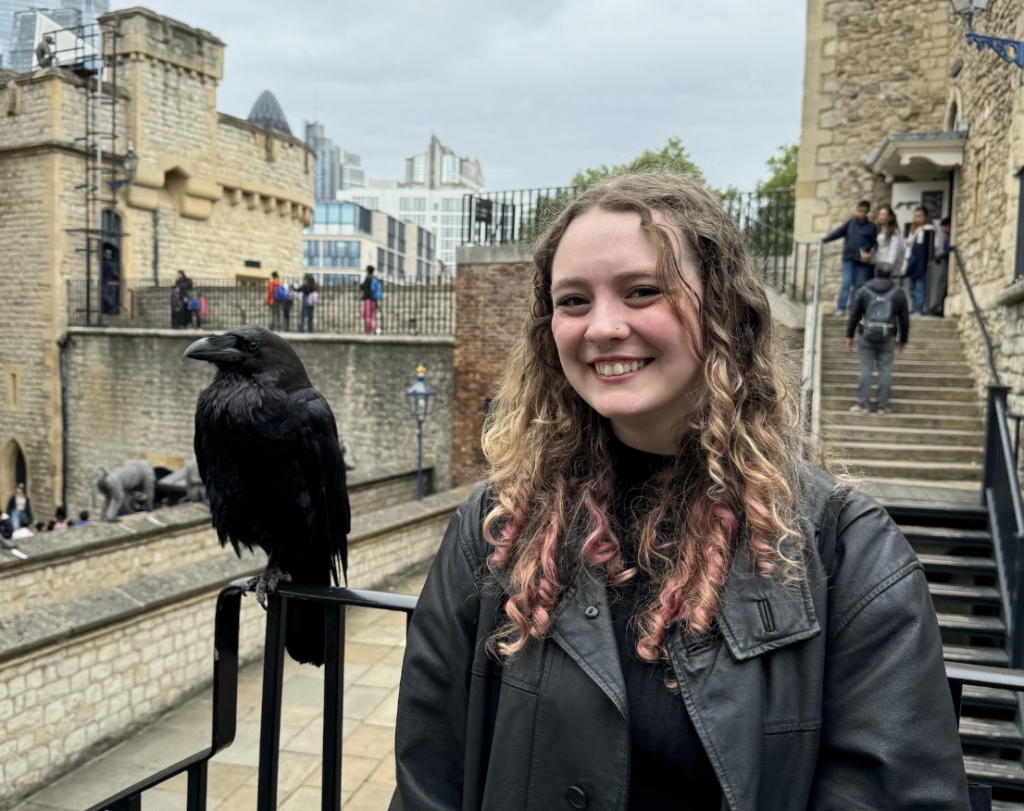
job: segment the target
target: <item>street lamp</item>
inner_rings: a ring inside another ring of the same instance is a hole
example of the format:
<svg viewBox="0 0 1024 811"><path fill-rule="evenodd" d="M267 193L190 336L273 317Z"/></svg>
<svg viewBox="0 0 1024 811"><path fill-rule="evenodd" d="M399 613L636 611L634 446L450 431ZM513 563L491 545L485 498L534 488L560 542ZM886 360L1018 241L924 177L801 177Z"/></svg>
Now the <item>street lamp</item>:
<svg viewBox="0 0 1024 811"><path fill-rule="evenodd" d="M974 13L985 13L989 11L990 0L950 0L954 15L964 19L967 27L966 40L969 45L974 45L979 52L988 47L995 51L1001 58L1018 66L1024 68L1024 42L1008 39L978 34L974 31L973 24Z"/></svg>
<svg viewBox="0 0 1024 811"><path fill-rule="evenodd" d="M133 181L137 168L139 159L132 146L131 142L129 142L126 154L123 156L122 161L126 177L120 180L115 179L106 181L111 189L112 193L116 193L119 188L129 184Z"/></svg>
<svg viewBox="0 0 1024 811"><path fill-rule="evenodd" d="M425 379L426 368L421 363L416 369L416 381L405 393L406 400L412 417L417 421L418 431L417 495L417 500L422 500L422 467L423 445L423 423L429 417L437 391L426 384Z"/></svg>

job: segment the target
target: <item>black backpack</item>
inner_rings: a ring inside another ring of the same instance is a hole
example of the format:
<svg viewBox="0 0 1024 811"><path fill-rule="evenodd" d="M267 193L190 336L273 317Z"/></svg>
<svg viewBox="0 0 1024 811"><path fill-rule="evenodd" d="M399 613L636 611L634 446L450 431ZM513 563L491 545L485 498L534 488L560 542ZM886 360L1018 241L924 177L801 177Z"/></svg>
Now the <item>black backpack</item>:
<svg viewBox="0 0 1024 811"><path fill-rule="evenodd" d="M890 337L895 335L896 325L894 298L898 289L895 285L883 294L878 294L868 289L869 299L864 315L861 320L862 332L865 341L870 344L885 344Z"/></svg>

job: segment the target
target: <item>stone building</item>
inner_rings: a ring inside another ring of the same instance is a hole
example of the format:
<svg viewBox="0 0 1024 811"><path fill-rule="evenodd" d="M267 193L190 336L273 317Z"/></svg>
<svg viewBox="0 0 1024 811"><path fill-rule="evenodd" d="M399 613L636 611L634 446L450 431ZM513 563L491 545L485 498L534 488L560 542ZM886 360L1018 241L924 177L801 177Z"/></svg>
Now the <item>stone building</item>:
<svg viewBox="0 0 1024 811"><path fill-rule="evenodd" d="M966 43L963 23L951 20L949 2L942 0L852 2L848 0L808 0L805 77L797 185L796 240L811 242L850 217L854 203L863 198L877 205L892 202L903 225L917 205L926 205L933 215L952 216L952 237L995 347L995 363L1004 384L1011 386L1011 407L1019 412L1024 404L1024 235L1021 231L1021 172L1024 167L1024 72L990 50L978 51ZM956 319L976 382L981 386L989 381L984 347L965 288L952 264L944 313ZM978 15L974 24L982 33L1011 38L1024 36L1024 0L996 0L989 15ZM827 246L824 293L832 297L838 285L838 244Z"/></svg>
<svg viewBox="0 0 1024 811"><path fill-rule="evenodd" d="M88 254L95 280L97 242L116 250L122 280L172 278L175 271L227 279L243 268L247 275L267 275L274 270L291 275L301 274L303 228L312 221L315 154L309 146L287 133L217 112L217 87L223 75L224 43L211 34L139 7L103 14L107 77L97 104L95 79L85 70L53 66L27 75L0 71L0 285L9 292L0 299L0 496L6 500L17 478L26 478L37 514L63 501L66 409L75 407L64 397L61 343L67 332L67 290L84 283ZM120 163L130 143L139 160L134 181L111 192L106 180L125 177ZM85 182L105 190L86 212ZM102 174L96 170L95 150L85 146L99 138L102 144ZM105 232L83 233L101 222ZM103 132L116 132L116 140L100 137Z"/></svg>

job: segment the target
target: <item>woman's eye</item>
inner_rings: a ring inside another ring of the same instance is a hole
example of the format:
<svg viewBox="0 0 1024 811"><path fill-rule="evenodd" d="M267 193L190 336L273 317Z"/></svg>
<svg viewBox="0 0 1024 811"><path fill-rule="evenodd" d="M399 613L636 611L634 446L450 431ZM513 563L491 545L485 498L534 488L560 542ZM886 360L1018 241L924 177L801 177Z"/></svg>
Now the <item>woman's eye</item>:
<svg viewBox="0 0 1024 811"><path fill-rule="evenodd" d="M586 301L582 296L574 295L566 296L557 301L557 307L572 307L579 306L586 303Z"/></svg>
<svg viewBox="0 0 1024 811"><path fill-rule="evenodd" d="M629 298L644 298L659 295L661 291L656 288L648 286L643 286L632 289L627 296Z"/></svg>

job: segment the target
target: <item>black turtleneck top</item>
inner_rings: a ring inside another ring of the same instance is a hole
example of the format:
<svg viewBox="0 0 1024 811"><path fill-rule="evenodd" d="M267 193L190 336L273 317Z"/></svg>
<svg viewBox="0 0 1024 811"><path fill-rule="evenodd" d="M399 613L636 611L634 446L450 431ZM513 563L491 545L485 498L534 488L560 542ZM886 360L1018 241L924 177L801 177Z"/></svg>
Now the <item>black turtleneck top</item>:
<svg viewBox="0 0 1024 811"><path fill-rule="evenodd" d="M627 693L631 739L630 811L653 809L696 811L718 811L721 806L721 788L681 696L666 686L667 676L665 664L642 661L636 651L638 636L633 619L646 605L652 594L650 580L641 572L625 584L611 590L612 617ZM614 516L626 566L635 565L637 558L638 520L643 521L646 488L653 477L672 463L673 458L642 452L625 445L612 436L611 446L615 475Z"/></svg>

